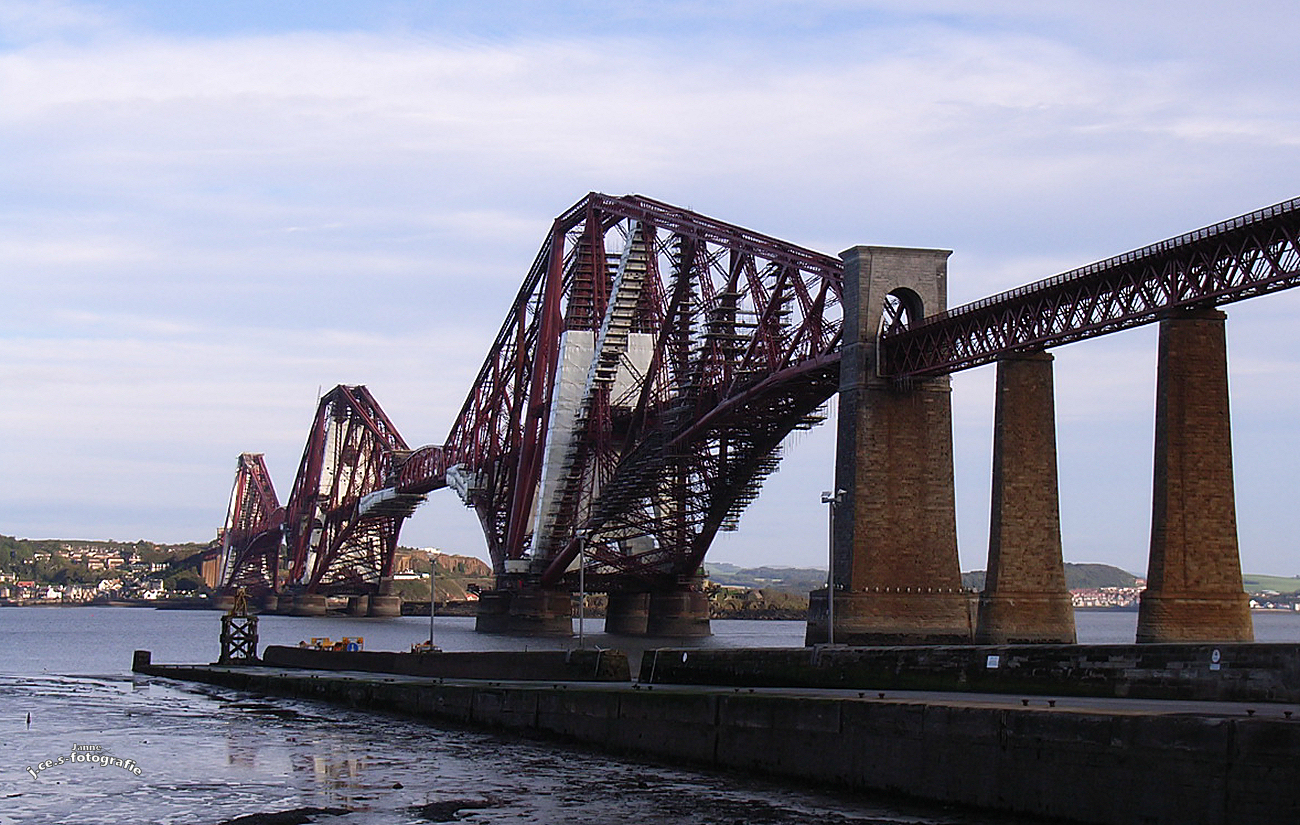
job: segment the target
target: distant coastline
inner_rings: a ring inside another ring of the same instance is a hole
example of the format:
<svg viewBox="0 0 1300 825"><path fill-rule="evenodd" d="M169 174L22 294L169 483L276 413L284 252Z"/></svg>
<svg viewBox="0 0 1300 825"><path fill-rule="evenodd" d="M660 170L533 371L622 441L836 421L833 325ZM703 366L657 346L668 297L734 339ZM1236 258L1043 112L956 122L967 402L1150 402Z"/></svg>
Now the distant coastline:
<svg viewBox="0 0 1300 825"><path fill-rule="evenodd" d="M4 600L0 602L0 608L9 607L74 608L97 607L110 607L149 608L169 610L217 610L211 599L115 599L96 601L72 601L60 602L36 600L24 601Z"/></svg>

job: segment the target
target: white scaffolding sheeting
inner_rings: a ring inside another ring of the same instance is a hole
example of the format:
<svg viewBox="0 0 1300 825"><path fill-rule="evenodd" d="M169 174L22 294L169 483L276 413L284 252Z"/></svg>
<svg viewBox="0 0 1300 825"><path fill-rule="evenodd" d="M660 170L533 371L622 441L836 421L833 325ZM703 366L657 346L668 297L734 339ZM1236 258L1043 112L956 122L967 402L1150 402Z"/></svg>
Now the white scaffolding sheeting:
<svg viewBox="0 0 1300 825"><path fill-rule="evenodd" d="M534 507L533 534L539 535L543 524L554 519L562 491L563 464L574 436L574 426L583 397L588 372L594 357L595 333L590 330L569 330L563 334L560 344L561 355L553 390L543 465Z"/></svg>
<svg viewBox="0 0 1300 825"><path fill-rule="evenodd" d="M470 470L463 464L457 463L446 468L445 475L446 484L455 491L463 502L468 505L473 503L471 497L483 484L479 473Z"/></svg>
<svg viewBox="0 0 1300 825"><path fill-rule="evenodd" d="M623 355L613 386L610 397L613 405L631 407L637 403L652 360L655 343L655 336L648 333L629 333L626 351Z"/></svg>
<svg viewBox="0 0 1300 825"><path fill-rule="evenodd" d="M559 522L567 518L577 525L585 516L579 511L583 483L599 485L602 480L590 477L580 452L580 439L588 426L598 390L609 391L611 401L619 401L614 394L620 373L629 373L624 383L629 389L640 381L643 374L632 374L628 355L638 306L647 274L646 247L637 222L633 221L626 237L626 245L614 271L601 325L593 340L591 333L566 335L562 340L562 357L553 394L546 455L533 522L533 553L548 557L562 549L557 545L565 539L556 531L566 529ZM600 490L588 490L587 503ZM650 363L644 352L633 356ZM586 374L579 380L571 371Z"/></svg>

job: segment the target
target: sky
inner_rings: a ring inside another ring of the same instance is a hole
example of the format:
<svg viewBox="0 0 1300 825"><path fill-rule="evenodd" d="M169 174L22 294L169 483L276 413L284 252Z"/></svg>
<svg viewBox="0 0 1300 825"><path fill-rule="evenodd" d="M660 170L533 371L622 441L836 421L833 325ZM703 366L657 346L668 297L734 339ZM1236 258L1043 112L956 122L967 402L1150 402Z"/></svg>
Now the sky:
<svg viewBox="0 0 1300 825"><path fill-rule="evenodd" d="M367 385L410 445L442 442L553 218L590 191L643 194L833 255L857 243L949 248L949 302L957 305L1300 195L1300 54L1292 47L1300 8L1288 0L1228 3L988 0L549 2L323 0L202 3L0 0L0 535L25 537L207 542L222 524L239 453L263 452L282 499L287 497L319 394L339 383ZM1149 540L1156 338L1148 327L1055 350L1064 558L1145 572ZM1227 308L1239 533L1246 572L1298 575L1293 520L1300 480L1300 294L1280 293ZM825 566L826 511L819 494L832 486L833 423L791 440L781 469L710 559L743 565ZM954 376L955 462L962 569L986 567L993 367ZM450 491L439 492L406 524L401 543L487 557L477 521Z"/></svg>

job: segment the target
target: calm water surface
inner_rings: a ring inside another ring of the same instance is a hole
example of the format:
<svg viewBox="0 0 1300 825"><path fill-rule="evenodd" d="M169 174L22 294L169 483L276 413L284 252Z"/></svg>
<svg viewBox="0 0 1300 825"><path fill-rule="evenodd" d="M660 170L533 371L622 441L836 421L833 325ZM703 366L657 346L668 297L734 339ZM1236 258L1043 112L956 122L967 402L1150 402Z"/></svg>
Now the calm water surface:
<svg viewBox="0 0 1300 825"><path fill-rule="evenodd" d="M620 759L574 747L427 724L298 700L267 700L234 691L133 676L128 670L133 649L151 649L156 662L208 662L218 657L219 613L102 608L6 608L0 616L0 823L220 823L247 814L308 807L341 809L345 813L317 817L319 823L417 823L451 820L470 823L726 823L977 825L1030 822L805 788L729 773L679 769L659 763ZM428 619L314 619L267 616L258 625L262 644L292 644L313 636L363 636L367 649L403 650L429 636ZM716 621L714 637L697 642L702 646L802 646L802 622ZM566 645L474 634L472 619L446 617L435 622L436 641L446 650L562 647ZM1132 641L1135 613L1079 613L1080 641ZM1300 615L1255 614L1260 641L1300 641ZM70 755L75 745L134 762L141 774L111 765L72 761L40 771L40 762ZM586 644L628 648L628 640L600 634L598 621L587 622ZM646 648L679 643L660 640L643 643Z"/></svg>

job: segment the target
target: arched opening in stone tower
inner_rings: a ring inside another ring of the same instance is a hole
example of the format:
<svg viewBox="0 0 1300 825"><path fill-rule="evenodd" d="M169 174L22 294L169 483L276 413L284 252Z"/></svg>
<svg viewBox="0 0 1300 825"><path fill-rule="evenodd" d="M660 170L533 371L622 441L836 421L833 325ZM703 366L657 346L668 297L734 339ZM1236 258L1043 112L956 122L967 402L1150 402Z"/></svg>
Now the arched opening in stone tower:
<svg viewBox="0 0 1300 825"><path fill-rule="evenodd" d="M880 336L899 331L920 320L924 317L923 301L918 293L908 287L897 287L886 295L882 310L879 329Z"/></svg>

